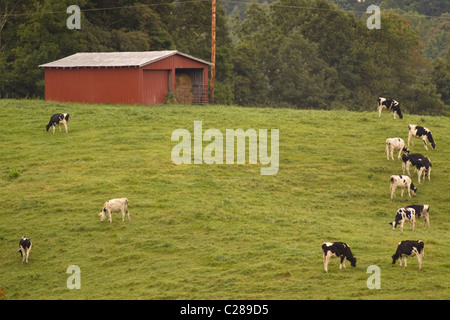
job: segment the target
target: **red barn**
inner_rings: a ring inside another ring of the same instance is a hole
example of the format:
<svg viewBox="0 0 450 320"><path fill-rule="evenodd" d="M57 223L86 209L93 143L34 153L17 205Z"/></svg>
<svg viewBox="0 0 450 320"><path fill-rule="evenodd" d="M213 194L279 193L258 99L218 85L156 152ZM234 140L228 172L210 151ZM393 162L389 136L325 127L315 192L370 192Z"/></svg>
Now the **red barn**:
<svg viewBox="0 0 450 320"><path fill-rule="evenodd" d="M208 100L208 67L212 64L180 52L173 51L121 52L87 53L78 53L56 61L40 65L45 71L45 100L68 102L109 103L126 104L142 104L151 105L165 103L169 93L175 95L178 103L197 104L205 104Z"/></svg>

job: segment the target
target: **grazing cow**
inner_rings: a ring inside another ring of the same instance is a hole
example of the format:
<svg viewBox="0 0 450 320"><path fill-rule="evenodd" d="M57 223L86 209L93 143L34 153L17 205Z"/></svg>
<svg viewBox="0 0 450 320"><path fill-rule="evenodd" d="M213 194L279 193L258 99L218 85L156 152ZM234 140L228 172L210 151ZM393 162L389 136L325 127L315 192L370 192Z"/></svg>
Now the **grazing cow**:
<svg viewBox="0 0 450 320"><path fill-rule="evenodd" d="M402 189L401 190L401 196L403 197L404 190L407 189L408 191L408 196L411 197L411 190L414 196L415 195L417 191L417 187L414 186L410 177L408 176L396 175L392 175L390 178L390 182L391 200L394 196L396 188Z"/></svg>
<svg viewBox="0 0 450 320"><path fill-rule="evenodd" d="M117 212L121 212L122 214L122 222L124 222L126 213L128 217L129 222L131 220L129 211L128 210L128 199L126 198L120 198L116 199L112 199L105 202L102 211L98 214L102 223L105 219L106 215L107 212L109 216L109 222L112 223L112 213Z"/></svg>
<svg viewBox="0 0 450 320"><path fill-rule="evenodd" d="M398 159L402 158L401 157L401 153L402 151L406 153L407 155L410 152L406 147L404 140L400 138L388 138L386 141L386 147L385 151L386 151L387 160L389 160L389 154L391 158L394 161L393 152L398 150Z"/></svg>
<svg viewBox="0 0 450 320"><path fill-rule="evenodd" d="M409 221L411 225L411 230L414 230L416 213L414 208L400 208L396 213L395 220L389 224L393 225L392 226L392 230L396 230L395 229L398 224L399 226L400 231L403 231L403 227L405 220Z"/></svg>
<svg viewBox="0 0 450 320"><path fill-rule="evenodd" d="M327 242L322 245L324 268L325 272L329 271L328 270L328 265L330 258L340 257L340 269L345 268L345 259L349 260L352 266L355 267L356 265L356 260L353 256L349 246L345 243L339 242Z"/></svg>
<svg viewBox="0 0 450 320"><path fill-rule="evenodd" d="M421 180L421 175L424 180L425 180L425 175L429 176L428 177L428 180L431 181L431 176L430 178L431 173L431 169L432 165L430 159L428 158L424 158L423 160L419 161L419 162L416 166L416 168L418 176L418 181L419 185L421 183L420 178Z"/></svg>
<svg viewBox="0 0 450 320"><path fill-rule="evenodd" d="M426 223L430 228L429 211L430 206L426 204L422 205L410 205L404 208L407 208L405 209L411 208L415 210L415 218L419 219L423 217L424 219L424 227Z"/></svg>
<svg viewBox="0 0 450 320"><path fill-rule="evenodd" d="M17 251L18 253L19 251L22 257L22 263L26 262L27 263L28 263L29 255L30 252L32 247L32 243L30 239L28 237L24 236L23 236L20 241L19 244L19 248Z"/></svg>
<svg viewBox="0 0 450 320"><path fill-rule="evenodd" d="M421 162L425 157L424 155L417 153L410 153L408 154L403 154L402 157L402 170L403 174L405 174L405 170L408 175L411 175L409 169L410 166L417 166L417 164Z"/></svg>
<svg viewBox="0 0 450 320"><path fill-rule="evenodd" d="M410 144L410 141L412 145L415 145L413 141L415 137L423 139L425 151L426 150L428 150L427 144L427 140L430 142L432 149L436 149L436 144L432 136L432 134L430 130L424 127L415 125L409 124L408 129L409 127L408 140L408 148Z"/></svg>
<svg viewBox="0 0 450 320"><path fill-rule="evenodd" d="M53 127L53 135L55 132L55 128L57 124L61 132L61 129L60 125L62 124L65 126L65 130L67 134L68 132L68 126L69 114L65 114L59 113L51 116L50 120L46 127L46 131L48 132L49 128L52 127Z"/></svg>
<svg viewBox="0 0 450 320"><path fill-rule="evenodd" d="M395 253L392 257L393 261L393 265L399 258L400 262L400 266L402 266L402 261L404 258L404 267L407 268L407 257L409 256L414 257L412 256L417 256L418 261L419 265L419 270L421 270L422 261L424 256L424 244L421 240L415 241L409 240L405 240L407 241L402 241L398 244L397 249Z"/></svg>
<svg viewBox="0 0 450 320"><path fill-rule="evenodd" d="M377 99L378 103L378 113L380 118L382 109L385 109L393 111L393 118L396 119L396 114L398 114L401 120L403 117L403 115L400 108L400 104L395 100L380 97Z"/></svg>

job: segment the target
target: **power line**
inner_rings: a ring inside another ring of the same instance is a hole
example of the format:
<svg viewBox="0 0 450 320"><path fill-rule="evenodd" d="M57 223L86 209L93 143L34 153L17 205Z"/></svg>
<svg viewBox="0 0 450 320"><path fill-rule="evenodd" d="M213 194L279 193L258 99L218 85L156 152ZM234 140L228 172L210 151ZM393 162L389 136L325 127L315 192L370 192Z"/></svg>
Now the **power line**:
<svg viewBox="0 0 450 320"><path fill-rule="evenodd" d="M246 6L252 4L266 7L270 6L279 8L294 9L312 10L323 11L335 11L335 8L322 8L305 6L297 5L289 5L277 4L275 1L270 4L248 1L227 0L223 0L220 2L233 3ZM424 18L443 19L445 20L450 19L450 14L447 16L442 16L444 15L438 16L424 15L418 13L418 15L408 14L401 14L401 16L408 17L415 17L419 18L426 17ZM368 13L365 11L353 10L349 10L339 9L339 10L347 12L358 13ZM390 7L384 10L392 10ZM444 12L447 13L449 12Z"/></svg>
<svg viewBox="0 0 450 320"><path fill-rule="evenodd" d="M153 7L173 5L173 4L180 5L203 2L209 2L212 0L190 0L192 1L174 2L167 2L152 4L144 4L124 6L109 7L99 8L81 9L81 12L105 11L136 8L140 6L145 7ZM227 0L221 0L221 2L232 3L239 5L246 5L255 4L261 6L270 6L279 8L309 10L324 11L334 11L337 9L331 8L323 8L295 5L285 5L274 2L270 4L249 1ZM1 20L5 17L14 17L27 16L51 14L67 14L67 11L42 11L40 12L16 13L4 14L0 16ZM447 16L442 15L438 16L425 15L421 14L415 15L414 14L399 14L404 17L415 18L426 18L433 19L450 20L450 14ZM367 13L366 11L352 10L348 10L338 9L346 12L350 12L357 14Z"/></svg>

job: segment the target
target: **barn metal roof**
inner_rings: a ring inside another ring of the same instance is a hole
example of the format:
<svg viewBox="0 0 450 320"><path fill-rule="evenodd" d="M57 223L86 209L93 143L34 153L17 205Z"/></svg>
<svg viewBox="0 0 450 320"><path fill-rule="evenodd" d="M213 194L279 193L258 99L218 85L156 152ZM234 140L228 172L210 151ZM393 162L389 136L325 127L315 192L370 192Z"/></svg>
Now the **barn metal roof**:
<svg viewBox="0 0 450 320"><path fill-rule="evenodd" d="M96 68L107 67L141 67L145 65L153 63L157 61L171 56L177 54L205 64L212 65L212 63L202 60L180 52L176 50L169 50L167 51L156 51L134 52L109 52L79 53L45 64L39 65L39 67L46 68L75 68L92 67Z"/></svg>

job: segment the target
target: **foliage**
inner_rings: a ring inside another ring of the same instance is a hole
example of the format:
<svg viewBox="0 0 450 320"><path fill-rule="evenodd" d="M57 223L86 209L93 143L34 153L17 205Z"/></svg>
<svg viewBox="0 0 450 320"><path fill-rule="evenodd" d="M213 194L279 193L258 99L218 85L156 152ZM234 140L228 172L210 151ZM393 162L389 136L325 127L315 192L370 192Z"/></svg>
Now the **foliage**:
<svg viewBox="0 0 450 320"><path fill-rule="evenodd" d="M374 2L382 7L381 29L368 30L366 23L369 14L365 13L367 3L347 0L301 0L253 1L242 4L217 0L215 103L249 106L290 106L294 108L373 110L378 96L386 96L399 100L407 112L422 114L449 114L445 71L438 70L443 64L450 40L448 4L444 1L382 1ZM209 61L211 54L211 1L167 0L119 0L112 6L108 0L81 0L77 3L82 9L82 30L69 30L66 26L68 0L29 0L23 1L1 0L0 5L0 97L44 97L44 71L36 66L82 51L116 51L177 50Z"/></svg>

